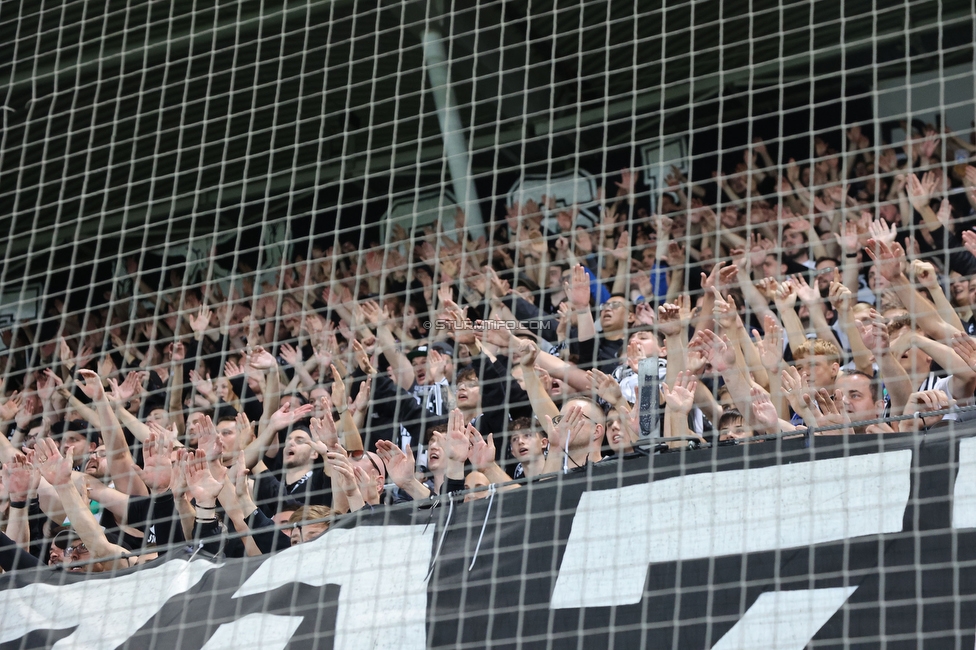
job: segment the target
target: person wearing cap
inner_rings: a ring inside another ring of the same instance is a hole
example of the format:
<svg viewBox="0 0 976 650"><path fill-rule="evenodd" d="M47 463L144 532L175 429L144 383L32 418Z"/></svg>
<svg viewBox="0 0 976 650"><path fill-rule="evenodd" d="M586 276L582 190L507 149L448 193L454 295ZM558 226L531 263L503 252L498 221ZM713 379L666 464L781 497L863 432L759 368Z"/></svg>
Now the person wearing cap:
<svg viewBox="0 0 976 650"><path fill-rule="evenodd" d="M422 345L410 351L406 356L414 369L415 381L409 390L413 393L417 401L428 413L438 416L445 416L448 408L451 374L453 374L453 347L444 341L437 341L427 345Z"/></svg>
<svg viewBox="0 0 976 650"><path fill-rule="evenodd" d="M76 539L68 538L64 543L64 560L70 572L102 572L129 567L149 557L138 558L131 555L129 550L110 541L91 513L88 506L72 482L72 449L68 449L66 457L61 454L56 444L48 438L39 442L35 458L40 475L56 489L65 513L71 522Z"/></svg>

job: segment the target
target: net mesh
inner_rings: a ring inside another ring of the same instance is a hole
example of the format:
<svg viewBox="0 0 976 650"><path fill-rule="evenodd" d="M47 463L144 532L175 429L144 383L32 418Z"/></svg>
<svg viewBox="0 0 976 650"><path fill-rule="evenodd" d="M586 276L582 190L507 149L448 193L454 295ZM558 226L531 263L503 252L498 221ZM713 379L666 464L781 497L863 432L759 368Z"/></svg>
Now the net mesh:
<svg viewBox="0 0 976 650"><path fill-rule="evenodd" d="M0 271L0 399L3 527L0 643L22 648L71 643L87 647L700 647L729 648L972 647L976 630L976 452L968 422L976 411L976 233L974 3L941 1L501 2L90 2L9 2L0 7L1 61L0 212L6 227Z"/></svg>

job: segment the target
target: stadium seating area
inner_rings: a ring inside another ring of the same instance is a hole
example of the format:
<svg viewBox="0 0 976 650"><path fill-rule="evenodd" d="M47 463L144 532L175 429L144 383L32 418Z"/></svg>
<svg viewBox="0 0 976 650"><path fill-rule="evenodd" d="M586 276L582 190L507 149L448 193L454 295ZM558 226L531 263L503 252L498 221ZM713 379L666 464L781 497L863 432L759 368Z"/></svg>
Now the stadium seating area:
<svg viewBox="0 0 976 650"><path fill-rule="evenodd" d="M688 179L675 167L661 192L649 191L633 170L605 171L598 201L585 207L540 195L497 202L485 235L475 237L463 211L431 228L387 227L382 241L287 251L275 276L240 265L226 277L187 287L179 276L145 273L109 305L70 312L60 300L43 305L41 321L17 322L0 333L4 342L0 450L2 464L0 565L4 570L47 563L81 571L107 571L196 547L230 556L259 555L317 538L340 514L412 501L428 505L455 493L459 502L484 497L490 484L509 491L614 458L660 453L692 454L716 445L763 444L774 436L881 435L925 431L976 415L976 259L975 133L939 132L933 125L905 124L908 140L885 143L867 125L813 139L807 159L776 161L769 145L756 138L733 171Z"/></svg>

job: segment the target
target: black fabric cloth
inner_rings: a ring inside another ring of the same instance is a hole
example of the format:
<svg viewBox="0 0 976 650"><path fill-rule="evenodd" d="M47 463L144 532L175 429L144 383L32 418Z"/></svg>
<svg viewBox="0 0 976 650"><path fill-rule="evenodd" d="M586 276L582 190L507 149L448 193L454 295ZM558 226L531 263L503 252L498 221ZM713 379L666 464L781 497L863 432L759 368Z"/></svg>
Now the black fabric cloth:
<svg viewBox="0 0 976 650"><path fill-rule="evenodd" d="M254 476L254 500L259 509L270 519L279 511L281 503L292 502L298 506L317 505L332 506L332 492L331 479L325 474L323 466L319 462L314 465L310 475L290 484L282 482L283 476L269 471L262 472Z"/></svg>
<svg viewBox="0 0 976 650"><path fill-rule="evenodd" d="M364 439L364 448L375 453L377 440L385 440L398 444L401 436L401 426L407 430L411 436L411 447L416 452L417 446L423 437L423 428L426 421L425 411L413 394L400 388L388 376L380 374L373 380L373 395L369 405L363 433Z"/></svg>
<svg viewBox="0 0 976 650"><path fill-rule="evenodd" d="M594 338L583 341L579 341L575 344L578 351L579 367L583 369L596 368L608 375L621 363L620 354L624 344L624 339L612 340L607 339L597 332Z"/></svg>
<svg viewBox="0 0 976 650"><path fill-rule="evenodd" d="M553 316L543 314L539 308L513 292L504 298L503 301L521 323L550 343L556 343L558 339L557 333L558 319Z"/></svg>
<svg viewBox="0 0 976 650"><path fill-rule="evenodd" d="M155 545L160 553L168 552L173 546L186 541L172 492L152 494L148 496L129 496L126 521L129 526L137 528L145 534L143 545Z"/></svg>
<svg viewBox="0 0 976 650"><path fill-rule="evenodd" d="M3 571L8 572L20 569L43 567L46 563L42 562L36 557L20 548L15 542L4 533L0 531L0 567Z"/></svg>

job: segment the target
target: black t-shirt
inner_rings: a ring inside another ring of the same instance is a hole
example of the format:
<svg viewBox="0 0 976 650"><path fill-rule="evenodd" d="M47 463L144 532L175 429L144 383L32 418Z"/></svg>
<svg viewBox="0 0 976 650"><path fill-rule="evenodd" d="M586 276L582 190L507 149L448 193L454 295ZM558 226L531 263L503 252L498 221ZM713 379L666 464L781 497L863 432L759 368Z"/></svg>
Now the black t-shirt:
<svg viewBox="0 0 976 650"><path fill-rule="evenodd" d="M160 553L168 552L173 546L185 541L185 538L179 515L176 510L174 498L172 492L166 492L146 496L130 496L128 503L127 515L126 520L128 525L139 529L144 532L144 544L149 545L153 544L157 546Z"/></svg>
<svg viewBox="0 0 976 650"><path fill-rule="evenodd" d="M278 512L280 505L285 502L293 502L297 506L312 505L332 506L332 500L331 479L326 475L323 468L320 464L316 464L308 474L293 483L282 483L283 474L279 477L270 472L263 472L255 476L254 492L255 498L255 504L266 516L271 517Z"/></svg>

